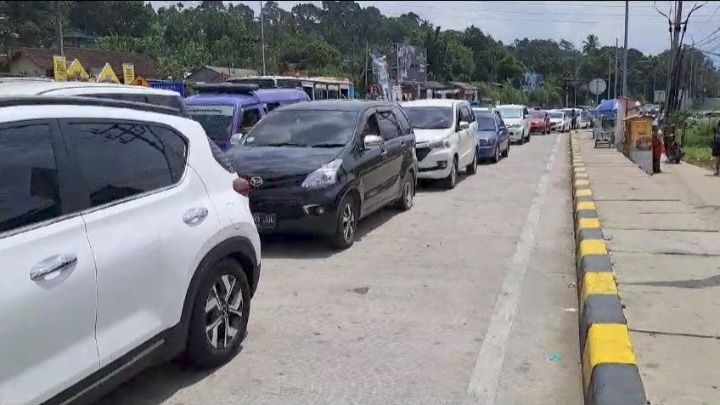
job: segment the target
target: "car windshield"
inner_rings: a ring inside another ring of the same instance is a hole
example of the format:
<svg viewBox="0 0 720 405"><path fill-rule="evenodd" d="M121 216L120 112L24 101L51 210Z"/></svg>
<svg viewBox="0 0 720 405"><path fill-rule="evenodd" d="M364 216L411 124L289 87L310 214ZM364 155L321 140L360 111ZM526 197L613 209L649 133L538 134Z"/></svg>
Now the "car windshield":
<svg viewBox="0 0 720 405"><path fill-rule="evenodd" d="M244 138L242 144L249 147L272 146L303 147L343 147L353 138L357 113L346 111L292 110L288 111L278 110L272 113L258 123Z"/></svg>
<svg viewBox="0 0 720 405"><path fill-rule="evenodd" d="M418 129L444 129L452 127L453 119L453 111L452 107L444 107L428 106L422 107L418 106L416 107L404 107L404 110L413 128Z"/></svg>
<svg viewBox="0 0 720 405"><path fill-rule="evenodd" d="M209 138L216 140L226 140L230 138L234 113L234 106L228 105L189 105L186 110L192 119L200 123Z"/></svg>
<svg viewBox="0 0 720 405"><path fill-rule="evenodd" d="M562 119L564 115L562 112L551 112L549 115L550 118L558 119Z"/></svg>
<svg viewBox="0 0 720 405"><path fill-rule="evenodd" d="M539 111L535 110L537 111L532 111L530 112L530 116L533 118L545 118L545 111Z"/></svg>
<svg viewBox="0 0 720 405"><path fill-rule="evenodd" d="M496 130L494 118L491 115L484 114L480 115L476 115L477 127L477 131L494 131Z"/></svg>
<svg viewBox="0 0 720 405"><path fill-rule="evenodd" d="M500 107L498 109L500 113L503 118L509 118L511 119L522 118L522 110L521 108L513 107Z"/></svg>

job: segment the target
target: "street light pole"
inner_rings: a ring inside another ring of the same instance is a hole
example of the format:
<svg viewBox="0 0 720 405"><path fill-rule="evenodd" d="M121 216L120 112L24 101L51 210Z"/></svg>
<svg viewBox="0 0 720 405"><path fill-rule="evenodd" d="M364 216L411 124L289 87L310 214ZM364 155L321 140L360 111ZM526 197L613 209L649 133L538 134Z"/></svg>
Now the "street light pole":
<svg viewBox="0 0 720 405"><path fill-rule="evenodd" d="M263 76L266 75L266 65L265 54L264 31L264 27L263 8L263 4L262 0L259 1L260 5L260 11L261 33L261 41L262 63L262 72Z"/></svg>
<svg viewBox="0 0 720 405"><path fill-rule="evenodd" d="M624 43L623 66L623 70L622 93L623 97L627 97L627 72L628 40L628 27L629 5L629 1L627 0L625 2L625 16L624 39Z"/></svg>

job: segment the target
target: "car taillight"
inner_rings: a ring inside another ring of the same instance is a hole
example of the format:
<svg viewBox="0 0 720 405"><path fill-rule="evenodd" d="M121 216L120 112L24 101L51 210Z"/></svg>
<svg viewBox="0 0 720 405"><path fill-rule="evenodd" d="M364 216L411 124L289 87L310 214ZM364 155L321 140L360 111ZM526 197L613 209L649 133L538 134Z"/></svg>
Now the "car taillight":
<svg viewBox="0 0 720 405"><path fill-rule="evenodd" d="M248 197L250 191L250 187L249 182L245 179L241 177L236 179L232 182L234 191L246 197Z"/></svg>

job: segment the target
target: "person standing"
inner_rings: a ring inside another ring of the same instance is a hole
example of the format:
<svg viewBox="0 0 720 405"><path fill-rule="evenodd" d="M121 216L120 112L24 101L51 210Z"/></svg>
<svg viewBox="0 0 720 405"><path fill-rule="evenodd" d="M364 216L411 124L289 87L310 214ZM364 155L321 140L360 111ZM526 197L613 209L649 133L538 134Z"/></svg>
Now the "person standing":
<svg viewBox="0 0 720 405"><path fill-rule="evenodd" d="M716 176L720 176L720 122L718 122L715 132L713 140L712 151L712 155L715 159L714 164L714 173Z"/></svg>

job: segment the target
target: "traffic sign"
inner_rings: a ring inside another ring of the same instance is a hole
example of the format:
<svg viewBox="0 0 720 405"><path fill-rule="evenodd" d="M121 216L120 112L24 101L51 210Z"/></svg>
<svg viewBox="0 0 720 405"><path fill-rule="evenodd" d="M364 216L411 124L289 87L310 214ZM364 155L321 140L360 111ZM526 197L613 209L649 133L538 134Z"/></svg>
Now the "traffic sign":
<svg viewBox="0 0 720 405"><path fill-rule="evenodd" d="M122 64L123 76L123 82L126 84L130 84L135 80L135 76L134 65L130 63L124 63Z"/></svg>
<svg viewBox="0 0 720 405"><path fill-rule="evenodd" d="M55 81L67 81L67 73L66 58L63 56L53 55L53 61L54 77Z"/></svg>
<svg viewBox="0 0 720 405"><path fill-rule="evenodd" d="M594 94L598 95L602 93L606 90L607 86L605 81L602 79L597 78L592 80L589 84L589 91Z"/></svg>
<svg viewBox="0 0 720 405"><path fill-rule="evenodd" d="M67 70L67 76L68 80L89 81L89 76L87 72L81 64L78 59L74 59L71 63Z"/></svg>

